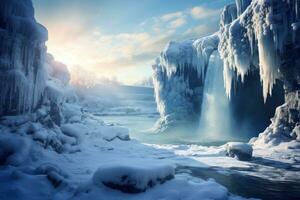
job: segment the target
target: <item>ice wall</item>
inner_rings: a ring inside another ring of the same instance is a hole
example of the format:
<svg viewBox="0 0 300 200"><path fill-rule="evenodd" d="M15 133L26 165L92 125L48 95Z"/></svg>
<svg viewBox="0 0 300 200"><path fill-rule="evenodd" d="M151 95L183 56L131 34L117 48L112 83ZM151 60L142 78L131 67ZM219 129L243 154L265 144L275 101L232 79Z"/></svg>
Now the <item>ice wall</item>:
<svg viewBox="0 0 300 200"><path fill-rule="evenodd" d="M47 39L47 30L41 25L36 22L34 18L34 10L31 0L1 0L0 9L0 89L0 115L21 113L27 111L31 111L37 107L41 100L45 85L46 79L46 73L43 66L46 49L45 42Z"/></svg>
<svg viewBox="0 0 300 200"><path fill-rule="evenodd" d="M161 118L157 124L157 128L163 131L172 127L179 126L177 125L183 123L187 126L193 124L198 123L201 104L204 79L211 54L217 49L219 37L217 33L214 35L195 40L189 40L181 42L170 42L153 66L154 73L153 78L157 107L160 114Z"/></svg>
<svg viewBox="0 0 300 200"><path fill-rule="evenodd" d="M283 81L285 90L285 104L277 109L275 117L272 119L272 123L266 131L260 135L256 143L264 143L277 144L281 141L288 141L292 139L296 139L298 134L294 127L298 127L300 117L298 104L299 100L298 91L299 93L300 58L299 37L300 39L299 26L299 0L254 0L236 20L222 28L219 49L220 53L224 61L224 73L225 85L228 96L230 96L234 82L241 80L243 82L245 75L253 70L258 69L260 74L260 78L263 88L263 94L265 101L272 95L273 87L277 80Z"/></svg>

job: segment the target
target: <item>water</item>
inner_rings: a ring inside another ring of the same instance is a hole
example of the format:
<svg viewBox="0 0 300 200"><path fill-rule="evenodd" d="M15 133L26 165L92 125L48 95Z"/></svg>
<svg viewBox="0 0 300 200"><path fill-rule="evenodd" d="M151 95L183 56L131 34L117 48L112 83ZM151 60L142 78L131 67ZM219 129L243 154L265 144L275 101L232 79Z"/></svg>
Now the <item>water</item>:
<svg viewBox="0 0 300 200"><path fill-rule="evenodd" d="M278 181L270 180L254 176L247 175L239 173L221 173L222 169L214 168L203 168L187 167L186 166L177 168L177 173L188 173L193 176L206 180L212 178L217 182L222 185L226 187L232 193L241 196L249 198L257 198L267 200L295 200L300 199L300 185L299 181Z"/></svg>

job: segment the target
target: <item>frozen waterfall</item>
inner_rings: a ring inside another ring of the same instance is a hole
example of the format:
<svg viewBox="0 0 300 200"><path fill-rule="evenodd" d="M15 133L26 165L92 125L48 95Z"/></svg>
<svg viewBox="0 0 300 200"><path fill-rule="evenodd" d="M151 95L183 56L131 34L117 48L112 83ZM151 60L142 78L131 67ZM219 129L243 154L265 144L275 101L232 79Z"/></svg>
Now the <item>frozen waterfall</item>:
<svg viewBox="0 0 300 200"><path fill-rule="evenodd" d="M208 67L204 84L203 95L202 108L200 118L198 134L202 141L204 140L208 141L215 140L224 140L230 136L230 116L229 99L227 98L223 82L223 63L217 51L211 57L210 62Z"/></svg>

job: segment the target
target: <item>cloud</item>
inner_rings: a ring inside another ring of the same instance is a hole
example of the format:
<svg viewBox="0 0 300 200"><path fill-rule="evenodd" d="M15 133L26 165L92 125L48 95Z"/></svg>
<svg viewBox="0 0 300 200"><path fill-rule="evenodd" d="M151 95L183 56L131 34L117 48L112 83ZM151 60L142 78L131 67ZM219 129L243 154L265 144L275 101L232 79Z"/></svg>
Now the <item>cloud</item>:
<svg viewBox="0 0 300 200"><path fill-rule="evenodd" d="M170 27L174 29L178 28L184 25L185 23L186 25L186 22L185 18L178 18L170 22Z"/></svg>
<svg viewBox="0 0 300 200"><path fill-rule="evenodd" d="M203 19L214 16L218 15L220 13L220 9L212 9L204 7L198 6L197 7L193 7L190 11L191 16L195 19Z"/></svg>
<svg viewBox="0 0 300 200"><path fill-rule="evenodd" d="M183 13L181 12L175 12L173 13L169 13L162 16L161 19L164 21L169 21L174 19L179 18L183 16Z"/></svg>

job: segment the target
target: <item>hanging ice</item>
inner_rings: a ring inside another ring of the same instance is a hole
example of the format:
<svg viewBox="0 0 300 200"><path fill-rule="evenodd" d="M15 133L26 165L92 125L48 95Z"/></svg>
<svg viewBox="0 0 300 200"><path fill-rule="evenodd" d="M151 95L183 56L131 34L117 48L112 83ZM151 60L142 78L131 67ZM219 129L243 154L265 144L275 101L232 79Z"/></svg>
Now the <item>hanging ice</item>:
<svg viewBox="0 0 300 200"><path fill-rule="evenodd" d="M297 1L269 0L256 0L251 2L251 3L239 17L231 23L222 27L219 50L225 64L224 75L225 85L227 93L230 96L232 82L237 79L237 76L240 76L242 80L245 75L251 68L255 67L259 68L261 80L263 87L263 94L266 101L267 96L272 94L272 89L275 82L279 77L283 53L288 44L292 42L293 24L299 20L299 17L297 11L299 8ZM247 5L247 1L237 1L238 10L244 7Z"/></svg>

